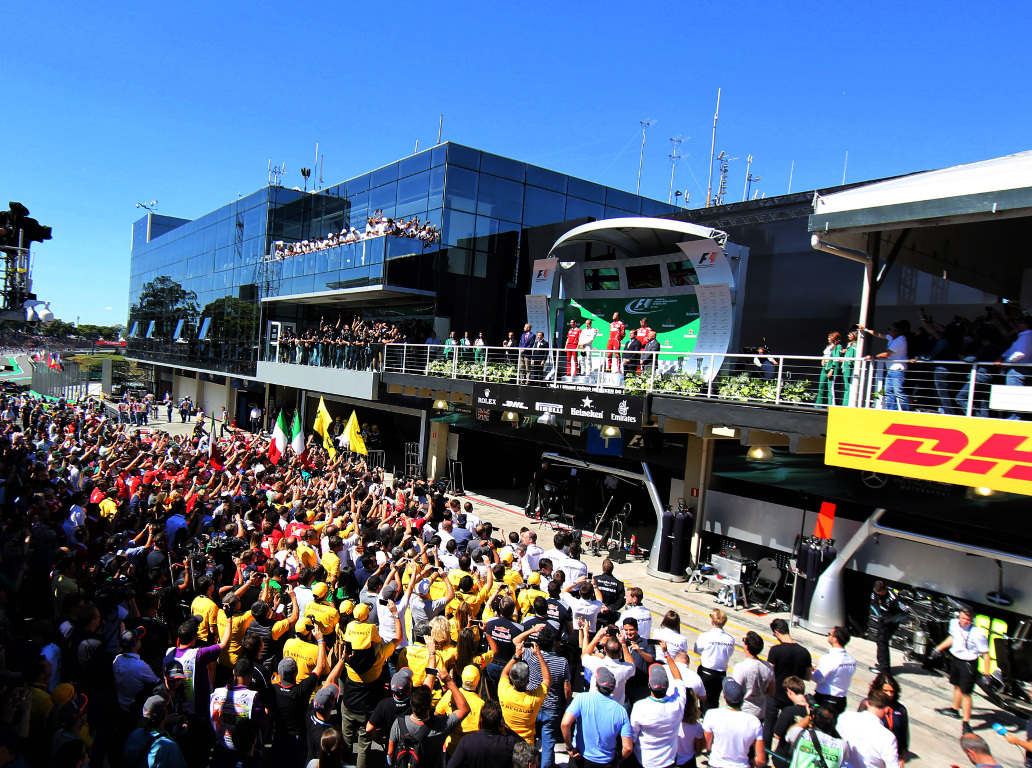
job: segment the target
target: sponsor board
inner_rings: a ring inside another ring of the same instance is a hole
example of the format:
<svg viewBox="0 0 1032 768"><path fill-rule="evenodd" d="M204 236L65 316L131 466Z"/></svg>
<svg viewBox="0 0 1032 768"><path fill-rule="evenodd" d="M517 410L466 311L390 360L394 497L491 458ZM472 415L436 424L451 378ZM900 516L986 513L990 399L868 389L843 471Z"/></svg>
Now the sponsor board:
<svg viewBox="0 0 1032 768"><path fill-rule="evenodd" d="M578 390L556 389L476 382L472 394L472 407L514 412L524 415L535 416L547 413L553 414L558 418L633 428L640 428L644 411L644 397Z"/></svg>

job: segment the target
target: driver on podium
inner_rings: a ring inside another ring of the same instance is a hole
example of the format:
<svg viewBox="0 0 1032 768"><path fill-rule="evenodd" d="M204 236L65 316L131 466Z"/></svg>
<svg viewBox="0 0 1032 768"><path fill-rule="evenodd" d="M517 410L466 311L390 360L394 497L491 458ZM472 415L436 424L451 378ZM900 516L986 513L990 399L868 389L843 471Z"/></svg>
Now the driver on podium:
<svg viewBox="0 0 1032 768"><path fill-rule="evenodd" d="M567 376L573 376L577 375L577 351L581 332L576 319L570 320L570 327L567 334L566 344Z"/></svg>
<svg viewBox="0 0 1032 768"><path fill-rule="evenodd" d="M611 372L617 373L621 373L621 361L620 352L626 333L626 324L621 320L618 312L613 312L612 321L609 326L609 336L606 349L606 369Z"/></svg>

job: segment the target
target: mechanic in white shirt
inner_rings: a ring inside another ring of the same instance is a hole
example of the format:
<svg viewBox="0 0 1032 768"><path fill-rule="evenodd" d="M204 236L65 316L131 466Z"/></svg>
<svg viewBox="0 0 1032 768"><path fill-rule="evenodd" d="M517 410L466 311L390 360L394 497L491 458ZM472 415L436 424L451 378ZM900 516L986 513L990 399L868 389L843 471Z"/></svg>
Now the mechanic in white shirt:
<svg viewBox="0 0 1032 768"><path fill-rule="evenodd" d="M589 632L595 633L598 614L603 610L604 606L599 590L591 583L587 582L585 577L578 581L566 584L560 597L561 601L571 609L574 626L579 626L579 619L584 619Z"/></svg>
<svg viewBox="0 0 1032 768"><path fill-rule="evenodd" d="M681 685L685 688L693 691L698 702L704 702L707 696L705 687L700 676L690 668L690 659L686 647L676 652L673 646L667 643L665 654L674 657L681 675ZM666 641L660 641L660 646L662 651L662 644Z"/></svg>
<svg viewBox="0 0 1032 768"><path fill-rule="evenodd" d="M714 609L710 615L712 628L700 634L696 640L694 650L700 657L699 673L706 690L706 700L700 703L705 711L718 706L722 682L726 675L728 664L733 653L735 645L733 637L723 629L727 621L727 616L721 609Z"/></svg>
<svg viewBox="0 0 1032 768"><path fill-rule="evenodd" d="M817 685L815 695L817 702L826 705L838 714L844 713L846 706L846 698L856 667L856 661L843 649L851 637L845 627L835 627L827 634L827 640L831 650L821 658L813 670L812 679Z"/></svg>
<svg viewBox="0 0 1032 768"><path fill-rule="evenodd" d="M949 627L949 637L933 649L932 658L936 658L943 650L950 649L953 658L950 667L950 682L953 687L953 707L935 709L938 713L963 720L963 731L968 733L972 702L971 695L978 676L977 663L980 657L984 660L986 669L990 669L989 641L985 630L973 624L973 613L966 609L960 611L957 618L951 620Z"/></svg>
<svg viewBox="0 0 1032 768"><path fill-rule="evenodd" d="M522 532L521 537L521 542L526 548L521 561L521 569L526 578L530 573L539 569L539 562L545 551L537 544L537 534L533 531L527 530Z"/></svg>
<svg viewBox="0 0 1032 768"><path fill-rule="evenodd" d="M123 632L119 638L119 642L122 652L113 661L113 672L119 707L124 715L129 716L135 698L145 686L157 683L159 679L145 662L138 655L141 645L140 641L143 631L143 627Z"/></svg>
<svg viewBox="0 0 1032 768"><path fill-rule="evenodd" d="M836 725L839 734L847 743L846 759L845 764L851 768L900 768L898 746L896 737L881 721L887 706L892 706L888 694L876 689L869 694L866 712L846 712L839 715Z"/></svg>
<svg viewBox="0 0 1032 768"><path fill-rule="evenodd" d="M571 546L569 556L558 563L558 568L564 572L566 583L574 583L587 578L588 570L587 565L580 558L580 547L578 543Z"/></svg>
<svg viewBox="0 0 1032 768"><path fill-rule="evenodd" d="M676 764L678 731L684 714L686 703L685 689L680 678L680 671L672 656L667 654L667 665L655 663L650 666L648 674L648 687L651 695L633 704L630 719L635 756L641 766L672 766ZM671 691L671 677L674 683Z"/></svg>
<svg viewBox="0 0 1032 768"><path fill-rule="evenodd" d="M636 618L638 625L638 634L645 639L651 639L652 631L652 613L642 605L643 595L641 588L633 586L626 590L626 606L620 617L618 625L622 625L623 621L629 617Z"/></svg>
<svg viewBox="0 0 1032 768"><path fill-rule="evenodd" d="M622 632L618 631L615 636L610 636L605 642L604 656L595 655L594 650L611 627L605 627L594 634L588 630L586 623L580 623L581 661L584 669L590 672L592 676L589 690L596 690L597 669L604 667L612 672L616 680L616 686L611 697L613 701L623 705L625 700L625 685L635 675L636 668Z"/></svg>

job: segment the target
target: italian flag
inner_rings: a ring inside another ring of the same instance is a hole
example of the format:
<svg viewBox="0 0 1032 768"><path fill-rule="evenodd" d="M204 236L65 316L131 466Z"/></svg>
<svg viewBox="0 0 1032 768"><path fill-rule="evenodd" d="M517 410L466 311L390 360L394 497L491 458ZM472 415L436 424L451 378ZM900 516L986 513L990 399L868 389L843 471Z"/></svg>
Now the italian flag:
<svg viewBox="0 0 1032 768"><path fill-rule="evenodd" d="M307 450L299 414L296 410L295 412L291 428L290 446L294 453L299 457L307 464Z"/></svg>
<svg viewBox="0 0 1032 768"><path fill-rule="evenodd" d="M285 418L282 409L280 409L277 420L270 443L268 452L269 460L273 465L277 465L280 459L285 453L288 443Z"/></svg>

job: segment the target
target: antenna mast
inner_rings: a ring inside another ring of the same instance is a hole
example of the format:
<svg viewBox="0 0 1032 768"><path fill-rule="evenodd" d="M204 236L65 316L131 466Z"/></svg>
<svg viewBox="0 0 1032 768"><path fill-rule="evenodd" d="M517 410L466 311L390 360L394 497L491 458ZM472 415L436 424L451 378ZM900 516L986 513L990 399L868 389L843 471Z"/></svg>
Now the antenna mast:
<svg viewBox="0 0 1032 768"><path fill-rule="evenodd" d="M648 119L649 120L639 121L642 128L642 142L639 163L638 176L636 190L636 195L640 193L640 182L642 169L644 148L645 144L646 132L649 127L657 122L656 120Z"/></svg>
<svg viewBox="0 0 1032 768"><path fill-rule="evenodd" d="M737 160L738 158L727 157L725 152L722 151L716 159L720 166L718 191L713 201L714 206L724 205L724 197L727 191L727 180L730 162Z"/></svg>
<svg viewBox="0 0 1032 768"><path fill-rule="evenodd" d="M747 160L747 172L744 192L743 195L743 201L747 201L752 182L756 181L760 181L762 177L752 175L749 170L753 161L753 157L750 153Z"/></svg>
<svg viewBox="0 0 1032 768"><path fill-rule="evenodd" d="M713 168L715 148L715 139L717 123L719 115L719 109L721 93L721 88L718 89L716 109L714 117L712 135L708 187L707 194L706 207L710 207L712 188Z"/></svg>
<svg viewBox="0 0 1032 768"><path fill-rule="evenodd" d="M668 196L668 204L672 204L674 179L676 165L676 161L686 156L679 154L679 145L691 137L682 138L679 134L677 137L669 139L672 145L672 153L668 156L671 161L671 166L670 189Z"/></svg>
<svg viewBox="0 0 1032 768"><path fill-rule="evenodd" d="M281 177L288 174L285 170L285 163L278 166L273 166L270 158L268 165L268 182L270 186L282 186L281 181Z"/></svg>

